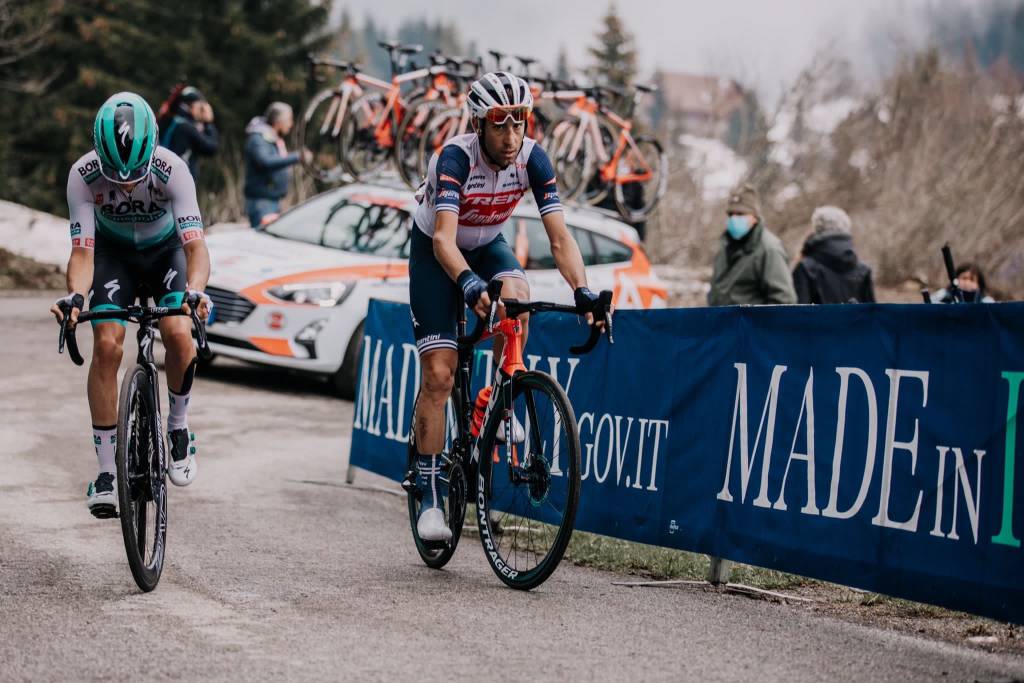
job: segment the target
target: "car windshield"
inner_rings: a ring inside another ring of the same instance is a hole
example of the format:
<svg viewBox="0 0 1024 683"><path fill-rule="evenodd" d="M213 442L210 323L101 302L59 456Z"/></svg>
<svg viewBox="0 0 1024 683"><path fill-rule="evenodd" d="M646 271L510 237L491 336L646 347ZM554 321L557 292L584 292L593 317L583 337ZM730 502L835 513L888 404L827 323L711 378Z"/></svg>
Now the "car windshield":
<svg viewBox="0 0 1024 683"><path fill-rule="evenodd" d="M339 197L334 192L314 198L290 211L265 227L265 232L276 236L341 250L392 258L408 258L411 218L407 212L391 203L376 202L372 198L356 196Z"/></svg>

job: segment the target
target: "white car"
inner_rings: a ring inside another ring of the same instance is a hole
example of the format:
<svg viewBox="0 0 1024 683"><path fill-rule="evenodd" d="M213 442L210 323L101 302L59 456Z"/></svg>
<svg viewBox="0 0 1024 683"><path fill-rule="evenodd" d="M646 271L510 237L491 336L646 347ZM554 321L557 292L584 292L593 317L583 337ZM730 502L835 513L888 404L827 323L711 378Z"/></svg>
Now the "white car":
<svg viewBox="0 0 1024 683"><path fill-rule="evenodd" d="M260 229L212 234L207 238L212 260L212 274L207 291L215 304L208 328L209 343L215 354L327 376L342 396L353 396L363 326L370 298L408 302L408 247L416 200L409 190L363 184L356 184L325 192L291 209ZM618 308L665 307L668 294L654 275L634 228L594 210L566 209L566 222L581 248L592 290L612 289ZM534 204L523 202L505 225L506 238L526 267L533 299L572 303L572 294L555 268L547 237Z"/></svg>

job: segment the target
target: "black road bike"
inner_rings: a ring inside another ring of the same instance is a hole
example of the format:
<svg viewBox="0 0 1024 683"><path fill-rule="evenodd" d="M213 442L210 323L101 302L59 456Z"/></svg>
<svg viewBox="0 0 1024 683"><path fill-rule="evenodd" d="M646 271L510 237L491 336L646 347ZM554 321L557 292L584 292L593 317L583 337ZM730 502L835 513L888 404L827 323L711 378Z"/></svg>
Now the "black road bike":
<svg viewBox="0 0 1024 683"><path fill-rule="evenodd" d="M136 365L125 372L119 394L115 457L119 513L111 508L106 516L119 516L129 567L141 591L150 592L158 585L164 561L167 518L167 450L161 417L159 376L153 357L155 322L165 317L185 315L179 308L132 305L125 308L82 312L78 318L78 325L94 319L124 320L138 323L138 351ZM61 306L63 314L57 352L62 353L66 344L69 356L80 367L84 362L75 337L76 326L68 325L71 305L66 303ZM193 325L201 357L208 358L210 354L204 325L197 315L198 295L189 299ZM148 298L141 293L140 301L147 304ZM80 309L83 302L75 301Z"/></svg>
<svg viewBox="0 0 1024 683"><path fill-rule="evenodd" d="M425 541L417 533L417 521L424 494L418 486L415 429L410 437L407 473L402 485L406 491L413 538L421 559L431 568L440 569L450 561L459 543L469 502L475 505L474 515L486 557L498 578L513 589L529 590L543 583L556 569L571 538L580 492L581 450L574 411L562 387L548 374L523 367L519 315L558 312L582 316L592 313L597 321L604 321L612 343L611 291L603 291L593 309L542 302L502 300L507 318L495 323L501 281L493 281L488 288L492 305L488 321L480 321L474 332L468 336L464 305L458 325L458 362L452 395L446 407L445 448L441 456L441 478L450 488L442 508L453 537L443 542ZM474 402L470 392L475 345L487 336L505 337L503 356L482 418L474 426ZM574 354L586 354L595 347L603 333L594 325L585 344L569 349Z"/></svg>

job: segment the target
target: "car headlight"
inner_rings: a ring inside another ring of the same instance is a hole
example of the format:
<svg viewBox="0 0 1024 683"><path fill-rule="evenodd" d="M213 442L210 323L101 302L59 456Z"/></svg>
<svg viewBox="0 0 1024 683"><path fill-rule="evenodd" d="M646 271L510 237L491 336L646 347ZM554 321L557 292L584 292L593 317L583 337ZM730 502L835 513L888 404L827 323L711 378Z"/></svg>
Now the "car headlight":
<svg viewBox="0 0 1024 683"><path fill-rule="evenodd" d="M343 281L332 281L330 282L309 282L278 285L267 290L267 294L283 302L331 307L341 304L353 289L354 283Z"/></svg>

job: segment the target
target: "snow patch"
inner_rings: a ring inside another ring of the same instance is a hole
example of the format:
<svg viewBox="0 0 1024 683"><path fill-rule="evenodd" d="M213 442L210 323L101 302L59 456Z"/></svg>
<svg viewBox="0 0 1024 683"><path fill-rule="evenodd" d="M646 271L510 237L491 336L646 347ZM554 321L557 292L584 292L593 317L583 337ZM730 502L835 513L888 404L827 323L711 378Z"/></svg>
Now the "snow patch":
<svg viewBox="0 0 1024 683"><path fill-rule="evenodd" d="M680 136L679 141L687 150L687 166L700 182L703 198L708 201L715 201L723 199L741 182L748 172L748 164L720 140L685 134Z"/></svg>
<svg viewBox="0 0 1024 683"><path fill-rule="evenodd" d="M71 251L68 220L63 218L39 211L11 202L0 200L0 247L19 255L43 263L66 267Z"/></svg>

